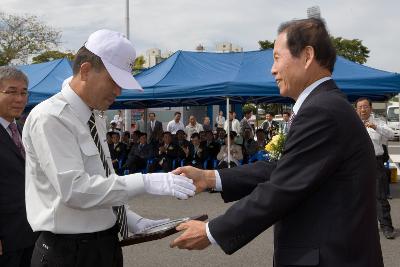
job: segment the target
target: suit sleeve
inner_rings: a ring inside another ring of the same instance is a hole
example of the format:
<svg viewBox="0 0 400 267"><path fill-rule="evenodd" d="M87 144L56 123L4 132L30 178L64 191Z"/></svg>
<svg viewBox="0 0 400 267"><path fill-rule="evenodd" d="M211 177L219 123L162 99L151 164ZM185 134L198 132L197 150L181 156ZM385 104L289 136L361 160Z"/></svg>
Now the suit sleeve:
<svg viewBox="0 0 400 267"><path fill-rule="evenodd" d="M269 180L270 176L276 165L276 163L274 163L263 161L258 161L253 164L249 164L237 166L237 167L218 170L219 175L220 174L222 185L222 189L221 196L225 202L235 201L242 198L251 193L254 189L259 183L263 183Z"/></svg>
<svg viewBox="0 0 400 267"><path fill-rule="evenodd" d="M301 111L293 122L288 136L283 155L272 172L269 181L258 184L252 192L233 205L222 215L209 222L209 228L212 235L225 253L231 254L245 245L258 235L296 209L307 197L315 192L325 181L324 177L329 177L336 168L341 149L339 142L340 138L337 123L333 114L322 108L310 107ZM234 189L233 187L242 186L244 179L254 179L254 173L242 174L235 179L231 179L238 174L232 168L229 173L220 171L223 192L231 198L240 196L240 191L246 188ZM267 172L259 166L255 172L260 173Z"/></svg>

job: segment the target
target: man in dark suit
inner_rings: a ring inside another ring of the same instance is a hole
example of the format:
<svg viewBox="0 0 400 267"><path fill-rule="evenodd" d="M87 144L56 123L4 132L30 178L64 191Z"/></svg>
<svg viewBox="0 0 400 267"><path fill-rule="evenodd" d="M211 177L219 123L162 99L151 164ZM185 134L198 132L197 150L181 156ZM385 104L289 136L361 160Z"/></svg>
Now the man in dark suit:
<svg viewBox="0 0 400 267"><path fill-rule="evenodd" d="M145 133L141 133L141 135L139 139L139 143L133 145L129 153L126 163L127 168L128 168L130 173L135 173L145 168L146 168L147 162L150 159L154 157L154 150L152 146L152 145L147 143L147 134Z"/></svg>
<svg viewBox="0 0 400 267"><path fill-rule="evenodd" d="M264 130L267 140L271 140L274 135L278 133L279 128L279 124L278 122L273 120L274 116L274 114L270 112L269 112L267 113L266 114L266 120L261 124L261 128Z"/></svg>
<svg viewBox="0 0 400 267"><path fill-rule="evenodd" d="M156 116L155 113L151 112L150 114L149 112L149 121L147 122L147 126L146 130L148 135L149 140L148 141L153 144L158 142L158 139L157 139L160 133L163 132L162 122L156 120Z"/></svg>
<svg viewBox="0 0 400 267"><path fill-rule="evenodd" d="M172 142L172 134L169 132L163 132L163 143L159 145L159 148L155 159L153 163L149 167L149 171L150 173L162 170L165 172L170 172L173 168L173 162L184 157L184 154L181 148L176 144Z"/></svg>
<svg viewBox="0 0 400 267"><path fill-rule="evenodd" d="M0 266L4 267L29 266L34 244L36 239L36 234L32 230L26 218L25 195L25 152L21 140L21 128L16 125L15 119L21 115L27 103L28 95L27 89L28 85L28 78L20 71L11 67L0 67L0 161L2 166L0 169Z"/></svg>
<svg viewBox="0 0 400 267"><path fill-rule="evenodd" d="M197 189L214 188L221 192L225 202L239 200L228 209L226 213L212 220L208 223L192 221L182 224L176 229L186 231L172 243L172 246L190 249L203 249L212 243L220 246L226 254L231 254L244 246L270 226L274 225L274 266L312 266L335 267L339 266L382 267L383 263L376 217L375 194L376 161L373 146L365 128L353 108L331 78L336 55L323 21L315 18L291 21L280 26L274 46L274 62L271 71L283 96L293 98L296 102L293 108L294 114L281 158L275 163L259 162L230 169L215 171L196 169L192 167L183 167L175 171L196 180Z"/></svg>
<svg viewBox="0 0 400 267"><path fill-rule="evenodd" d="M200 137L199 133L193 133L191 137L191 141L189 145L190 146L184 147L181 149L185 152L184 163L186 165L193 166L199 168L203 168L204 161L207 157L206 153L206 149L200 141Z"/></svg>

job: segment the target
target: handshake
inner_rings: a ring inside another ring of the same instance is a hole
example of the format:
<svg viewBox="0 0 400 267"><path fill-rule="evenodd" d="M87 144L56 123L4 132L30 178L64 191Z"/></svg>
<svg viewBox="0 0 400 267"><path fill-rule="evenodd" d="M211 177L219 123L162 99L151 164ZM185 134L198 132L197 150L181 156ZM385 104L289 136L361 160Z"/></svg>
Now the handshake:
<svg viewBox="0 0 400 267"><path fill-rule="evenodd" d="M207 189L215 188L216 184L215 174L215 170L203 170L195 168L191 166L187 166L183 167L180 167L169 173L156 173L143 175L144 186L147 193L159 195L170 195L182 199L187 199L195 195L195 193L203 192ZM198 221L189 221L179 225L176 229L179 231L184 231L184 233L170 244L171 247L177 247L183 249L203 249L211 244L207 236L206 227L206 223ZM157 223L151 221L151 225Z"/></svg>
<svg viewBox="0 0 400 267"><path fill-rule="evenodd" d="M178 168L172 172L168 173L160 173L144 174L143 177L144 188L147 193L157 195L170 195L180 199L187 199L192 196L209 188L215 188L215 176L213 170L202 170L189 166Z"/></svg>

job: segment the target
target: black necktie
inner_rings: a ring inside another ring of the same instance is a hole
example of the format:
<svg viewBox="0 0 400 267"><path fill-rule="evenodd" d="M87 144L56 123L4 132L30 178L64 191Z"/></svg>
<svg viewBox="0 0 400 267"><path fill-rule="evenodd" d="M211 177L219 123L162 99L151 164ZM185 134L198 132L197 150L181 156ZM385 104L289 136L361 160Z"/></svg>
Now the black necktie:
<svg viewBox="0 0 400 267"><path fill-rule="evenodd" d="M103 166L106 172L106 176L108 177L109 176L111 172L109 167L103 150L100 142L97 130L95 123L95 118L93 112L88 122L88 123L91 135L98 149ZM122 206L113 206L114 212L118 213L117 214L117 223L119 227L119 231L122 238L126 239L128 236L127 218L125 208L122 204Z"/></svg>

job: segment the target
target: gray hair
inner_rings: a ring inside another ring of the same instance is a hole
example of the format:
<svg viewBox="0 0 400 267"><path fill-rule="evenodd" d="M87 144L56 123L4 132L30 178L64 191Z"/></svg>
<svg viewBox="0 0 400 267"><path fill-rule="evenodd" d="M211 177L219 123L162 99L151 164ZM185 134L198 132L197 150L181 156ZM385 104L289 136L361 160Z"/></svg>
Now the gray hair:
<svg viewBox="0 0 400 267"><path fill-rule="evenodd" d="M24 81L28 86L29 82L28 77L20 70L14 67L8 66L0 66L0 86L4 80L13 80Z"/></svg>

